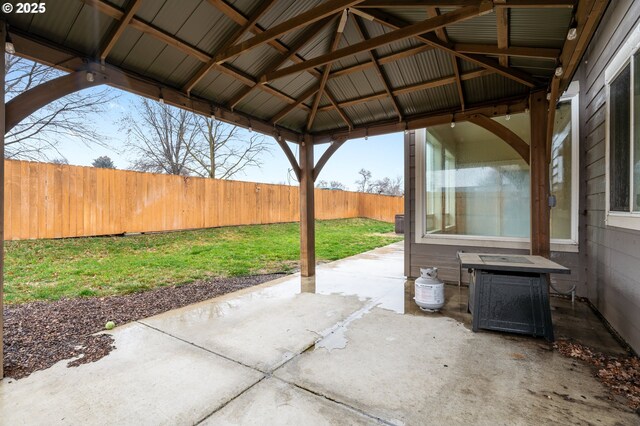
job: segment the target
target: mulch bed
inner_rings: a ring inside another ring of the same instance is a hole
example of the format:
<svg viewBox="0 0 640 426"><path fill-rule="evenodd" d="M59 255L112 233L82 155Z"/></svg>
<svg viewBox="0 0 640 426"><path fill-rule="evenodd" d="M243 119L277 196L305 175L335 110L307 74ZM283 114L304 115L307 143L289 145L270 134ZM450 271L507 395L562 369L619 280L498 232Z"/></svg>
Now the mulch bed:
<svg viewBox="0 0 640 426"><path fill-rule="evenodd" d="M120 325L248 287L281 277L283 274L270 274L199 281L181 286L168 286L129 295L98 298L85 298L67 299L51 302L36 302L4 306L4 348L5 352L4 367L5 376L17 379L25 377L38 370L45 369L62 360L79 357L66 364L71 367L98 360L107 355L115 348L112 337L108 335L92 335L97 332L103 330L107 321L114 321L116 325Z"/></svg>
<svg viewBox="0 0 640 426"><path fill-rule="evenodd" d="M559 340L554 343L554 347L562 354L569 357L581 360L594 367L595 375L612 393L626 398L630 407L640 414L640 359L636 356L614 356L598 352L582 344L565 340Z"/></svg>

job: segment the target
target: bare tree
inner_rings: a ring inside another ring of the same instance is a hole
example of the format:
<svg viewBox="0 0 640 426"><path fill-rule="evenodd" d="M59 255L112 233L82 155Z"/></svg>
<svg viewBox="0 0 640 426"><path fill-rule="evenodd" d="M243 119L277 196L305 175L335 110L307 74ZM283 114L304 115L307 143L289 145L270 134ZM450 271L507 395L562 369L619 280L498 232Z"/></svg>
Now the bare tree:
<svg viewBox="0 0 640 426"><path fill-rule="evenodd" d="M186 146L194 162L192 172L203 177L229 179L249 167L260 167L263 163L259 160L262 154L270 151L269 146L262 135L253 133L247 138L243 136L241 131L237 126L233 126L212 118L197 116L194 123L196 130L200 137L191 145Z"/></svg>
<svg viewBox="0 0 640 426"><path fill-rule="evenodd" d="M394 180L388 177L378 180L374 181L370 186L367 192L386 195L398 196L402 196L404 193L403 186L403 182L402 178L398 176Z"/></svg>
<svg viewBox="0 0 640 426"><path fill-rule="evenodd" d="M192 169L192 164L193 159L189 152L195 146L199 133L195 120L196 116L191 112L143 98L137 105L130 109L138 113L128 112L120 121L121 129L127 133L127 144L132 154L136 157L132 165L133 170L180 175L188 175Z"/></svg>
<svg viewBox="0 0 640 426"><path fill-rule="evenodd" d="M52 160L51 161L52 164L63 165L69 165L69 163L67 159L63 157L59 157L61 158L56 158Z"/></svg>
<svg viewBox="0 0 640 426"><path fill-rule="evenodd" d="M99 156L92 162L92 166L98 168L116 169L116 167L111 158L107 156Z"/></svg>
<svg viewBox="0 0 640 426"><path fill-rule="evenodd" d="M50 154L61 155L58 149L60 142L72 138L77 139L88 145L95 144L105 146L107 137L96 130L93 124L100 119L100 113L105 112L107 104L117 97L113 89L99 89L93 88L71 94L48 104L24 119L5 135L5 157L38 160L48 159ZM6 53L5 58L6 78L5 82L6 102L31 88L65 74L54 68Z"/></svg>
<svg viewBox="0 0 640 426"><path fill-rule="evenodd" d="M325 180L320 180L316 185L317 188L320 188L336 190L347 190L347 189L346 185L338 181L334 180L328 182Z"/></svg>
<svg viewBox="0 0 640 426"><path fill-rule="evenodd" d="M361 176L361 179L357 180L356 183L358 187L357 188L358 192L368 192L370 188L370 181L372 177L372 173L368 170L367 170L363 168L357 173Z"/></svg>

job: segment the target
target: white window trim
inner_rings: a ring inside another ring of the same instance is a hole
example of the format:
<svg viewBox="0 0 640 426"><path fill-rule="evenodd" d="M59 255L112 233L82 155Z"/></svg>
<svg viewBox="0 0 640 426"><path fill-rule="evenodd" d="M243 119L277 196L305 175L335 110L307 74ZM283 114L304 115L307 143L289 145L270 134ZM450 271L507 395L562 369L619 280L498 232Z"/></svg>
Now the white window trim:
<svg viewBox="0 0 640 426"><path fill-rule="evenodd" d="M606 103L605 150L605 168L606 172L605 191L605 201L606 207L605 224L608 226L640 230L640 212L626 212L610 211L610 84L615 79L628 63L630 63L631 75L631 87L633 87L633 81L634 71L640 72L640 70L634 70L634 64L631 57L640 49L640 24L638 24L628 37L611 61L605 70ZM633 174L634 146L633 142L634 134L634 123L633 117L630 117L631 121L630 138L629 142L631 146L630 155L630 173ZM633 92L630 90L631 111L633 112L634 108ZM630 198L630 208L632 208L633 203ZM630 191L630 197L634 196ZM634 178L630 176L631 182Z"/></svg>
<svg viewBox="0 0 640 426"><path fill-rule="evenodd" d="M426 172L425 153L426 129L417 129L415 135L415 167L416 171L415 198L416 205L415 236L416 243L439 245L470 246L478 246L492 248L527 249L531 247L529 238L462 235L438 234L425 233L424 196L424 177ZM572 185L571 214L572 220L571 239L551 239L551 250L559 252L579 252L578 236L579 184L579 92L577 82L573 82L559 101L571 100L572 118Z"/></svg>

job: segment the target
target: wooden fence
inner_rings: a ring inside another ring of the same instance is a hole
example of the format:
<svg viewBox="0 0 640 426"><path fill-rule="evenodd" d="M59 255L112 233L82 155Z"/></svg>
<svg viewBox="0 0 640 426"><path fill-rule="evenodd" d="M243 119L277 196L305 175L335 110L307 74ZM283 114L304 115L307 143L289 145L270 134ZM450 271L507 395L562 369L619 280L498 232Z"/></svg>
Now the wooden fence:
<svg viewBox="0 0 640 426"><path fill-rule="evenodd" d="M293 186L197 178L21 161L5 160L5 240L73 237L204 228L235 225L293 222L299 220L299 189ZM318 219L366 217L393 223L395 214L403 213L403 198L334 190L315 190L315 212Z"/></svg>

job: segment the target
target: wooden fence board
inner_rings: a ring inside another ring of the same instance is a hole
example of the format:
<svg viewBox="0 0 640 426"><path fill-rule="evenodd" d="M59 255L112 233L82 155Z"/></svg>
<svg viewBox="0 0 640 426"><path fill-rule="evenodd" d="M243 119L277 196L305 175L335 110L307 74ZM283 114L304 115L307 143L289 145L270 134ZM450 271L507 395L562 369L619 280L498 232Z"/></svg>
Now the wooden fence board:
<svg viewBox="0 0 640 426"><path fill-rule="evenodd" d="M175 176L11 160L5 160L5 195L7 203L5 210L5 239L10 240L108 235L135 232L151 232L239 225L294 222L299 220L299 187L293 186ZM323 219L366 217L393 223L395 214L402 213L404 204L403 198L343 191L315 189L316 218Z"/></svg>

